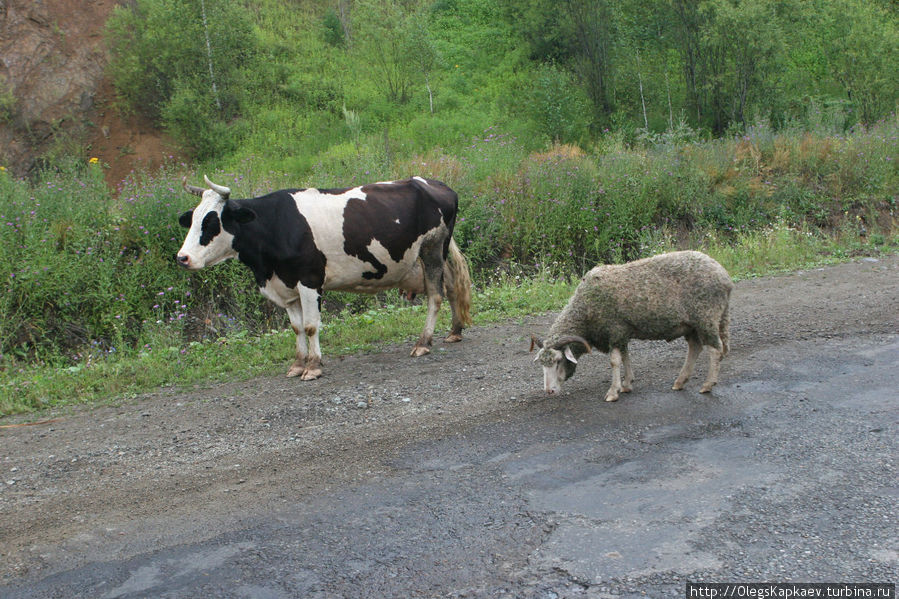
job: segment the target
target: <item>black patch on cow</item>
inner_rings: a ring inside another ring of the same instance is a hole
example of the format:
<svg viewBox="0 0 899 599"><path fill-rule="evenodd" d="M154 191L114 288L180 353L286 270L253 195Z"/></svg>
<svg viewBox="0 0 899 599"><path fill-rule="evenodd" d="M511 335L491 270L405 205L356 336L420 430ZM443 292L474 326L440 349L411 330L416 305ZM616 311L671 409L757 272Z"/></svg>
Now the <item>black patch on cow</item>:
<svg viewBox="0 0 899 599"><path fill-rule="evenodd" d="M318 192L322 194L335 195L341 195L354 188L349 187L347 188L335 188L321 189L317 189ZM298 191L305 191L305 189L302 189Z"/></svg>
<svg viewBox="0 0 899 599"><path fill-rule="evenodd" d="M256 219L257 215L251 208L247 207L244 203L240 203L228 200L223 211L227 210L229 217L239 224L246 224Z"/></svg>
<svg viewBox="0 0 899 599"><path fill-rule="evenodd" d="M200 245L204 246L209 245L214 237L218 235L221 231L220 221L218 215L215 211L209 211L204 217L201 224L201 233L199 241Z"/></svg>
<svg viewBox="0 0 899 599"><path fill-rule="evenodd" d="M432 180L426 185L413 179L389 184L376 184L363 186L362 190L366 195L365 199L349 199L344 211L344 251L372 265L376 272L365 272L362 276L367 279L381 279L388 269L367 248L375 239L387 250L393 262L399 262L408 250L421 235L439 226L442 218L446 223L451 236L457 205L457 194L441 183Z"/></svg>
<svg viewBox="0 0 899 599"><path fill-rule="evenodd" d="M263 287L275 274L291 289L299 283L311 289L320 289L324 282L326 258L315 244L311 230L306 219L298 210L292 195L296 190L282 190L257 198L237 201L229 200L222 209L222 227L234 236L232 246L238 254L238 259L250 268L259 287Z"/></svg>
<svg viewBox="0 0 899 599"><path fill-rule="evenodd" d="M192 222L193 210L189 210L180 215L179 220L179 225L184 228L191 228Z"/></svg>

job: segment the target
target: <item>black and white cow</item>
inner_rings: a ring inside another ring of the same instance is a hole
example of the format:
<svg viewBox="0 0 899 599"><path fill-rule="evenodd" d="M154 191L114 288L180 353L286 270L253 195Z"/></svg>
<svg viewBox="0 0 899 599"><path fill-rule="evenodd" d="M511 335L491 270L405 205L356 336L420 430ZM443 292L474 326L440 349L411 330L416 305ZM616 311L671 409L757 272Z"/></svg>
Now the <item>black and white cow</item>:
<svg viewBox="0 0 899 599"><path fill-rule="evenodd" d="M445 290L452 308L452 330L446 341L460 341L463 327L470 324L470 280L466 262L452 238L457 211L457 194L441 182L420 177L342 189L301 189L276 191L260 197L238 200L229 199L231 189L213 183L204 176L206 189L184 184L186 190L202 198L196 209L183 213L178 222L189 230L176 258L178 264L189 270L197 270L235 257L250 268L263 295L286 310L296 335L296 359L286 374L310 381L321 376L320 321L320 298L325 289L370 293L393 288L428 294L428 310L424 329L410 355L427 355Z"/></svg>

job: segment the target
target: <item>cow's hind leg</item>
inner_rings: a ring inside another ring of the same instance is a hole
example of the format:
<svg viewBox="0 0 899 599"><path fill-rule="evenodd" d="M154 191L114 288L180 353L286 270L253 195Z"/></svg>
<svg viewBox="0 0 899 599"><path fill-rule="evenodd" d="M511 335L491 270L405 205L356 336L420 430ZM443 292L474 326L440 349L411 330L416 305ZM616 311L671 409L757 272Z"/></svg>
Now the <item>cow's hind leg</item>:
<svg viewBox="0 0 899 599"><path fill-rule="evenodd" d="M424 269L424 278L425 288L428 298L428 310L424 328L410 355L416 357L429 354L433 339L433 333L436 325L437 317L443 298L444 263L442 249L440 243L434 243L427 246L422 246L421 253L421 258Z"/></svg>
<svg viewBox="0 0 899 599"><path fill-rule="evenodd" d="M296 334L296 359L290 367L287 373L287 377L295 377L302 374L305 369L305 365L307 349L306 336L303 324L303 313L299 298L298 300L289 303L285 306L292 328Z"/></svg>
<svg viewBox="0 0 899 599"><path fill-rule="evenodd" d="M303 317L303 331L309 339L309 349L301 376L301 380L312 380L318 378L322 375L322 358L319 337L321 323L319 302L320 292L317 290L298 285Z"/></svg>

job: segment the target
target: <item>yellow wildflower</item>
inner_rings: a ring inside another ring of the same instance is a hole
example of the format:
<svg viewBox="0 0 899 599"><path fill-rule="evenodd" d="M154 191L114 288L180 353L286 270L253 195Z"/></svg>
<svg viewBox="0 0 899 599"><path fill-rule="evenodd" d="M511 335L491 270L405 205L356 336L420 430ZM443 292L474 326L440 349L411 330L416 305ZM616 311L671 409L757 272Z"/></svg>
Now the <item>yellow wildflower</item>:
<svg viewBox="0 0 899 599"><path fill-rule="evenodd" d="M95 157L91 157L88 162L91 164L96 164L99 162L99 158Z"/></svg>

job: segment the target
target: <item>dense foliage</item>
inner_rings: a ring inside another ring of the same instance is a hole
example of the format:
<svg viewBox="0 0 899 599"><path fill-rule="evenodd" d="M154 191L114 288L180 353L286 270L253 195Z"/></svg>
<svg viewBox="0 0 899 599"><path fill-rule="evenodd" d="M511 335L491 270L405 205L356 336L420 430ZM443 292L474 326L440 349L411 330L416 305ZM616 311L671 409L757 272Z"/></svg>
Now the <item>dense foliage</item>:
<svg viewBox="0 0 899 599"><path fill-rule="evenodd" d="M631 148L610 134L594 154L564 144L531 154L514 136L490 127L454 155L436 149L398 161L391 167L372 162L367 177L387 180L414 169L451 182L462 198L456 236L480 285L497 270L515 265L523 274L548 271L575 277L597 262L623 261L684 245L702 247L707 235L732 241L776 223L810 235L850 233L876 246L892 243L899 173L899 122L895 117L870 128L856 127L846 135L795 131L780 134L760 123L738 138L698 142L669 143L666 137ZM24 359L81 363L116 351L149 351L160 346L176 348L200 338L217 338L237 330L265 331L286 326L285 316L257 293L247 270L235 260L191 275L175 267L172 258L184 238L176 216L196 202L177 185L189 166L172 163L157 173L136 175L126 180L117 199L104 184L100 164L70 164L34 184L0 171L0 270L9 274L0 293L0 366ZM258 178L221 170L209 173L214 181L231 186L237 197L252 196L295 180L292 174L271 172ZM327 171L337 181L361 176L356 163ZM325 309L341 309L348 300L366 308L366 300L331 294Z"/></svg>
<svg viewBox="0 0 899 599"><path fill-rule="evenodd" d="M306 0L302 2L194 0L136 0L117 8L107 27L113 79L123 100L162 124L201 159L218 157L220 164L235 165L249 154L296 174L306 174L320 161L355 159L366 144L383 146L386 154L441 146L452 150L489 125L501 125L537 148L550 141L591 145L608 129L625 132L627 139L674 129L678 121L713 135L738 132L761 118L778 129L806 121L816 108L840 113L845 127L872 123L895 110L899 91L899 8L887 0L562 0Z"/></svg>
<svg viewBox="0 0 899 599"><path fill-rule="evenodd" d="M61 160L32 181L14 179L0 164L0 272L6 273L0 294L0 412L41 406L45 395L65 396L68 375L107 389L123 353L131 357L132 379L160 385L168 362L211 369L216 345L286 327L286 317L256 293L250 276L236 260L192 275L174 267L172 258L184 237L176 216L195 202L177 186L184 174L197 184L204 172L242 198L283 187L333 187L420 174L444 180L461 195L456 238L471 263L477 286L475 317L501 304L525 311L552 307L487 286L498 277L576 277L597 262L623 261L678 247L706 248L745 273L757 270L750 261L770 261L779 250L804 260L804 252L894 249L899 157L899 28L895 3L863 0L562 0L308 0L286 3L276 0L134 0L117 7L107 27L112 76L123 102L167 128L199 162L169 163L158 172L133 174L114 193L104 185L103 164ZM331 293L324 302L327 311L344 311L338 321L375 331L386 302L392 314L407 314L396 294L369 299ZM49 386L32 385L31 368L43 368ZM257 351L249 351L238 363L266 364ZM13 406L3 395L29 398ZM146 374L140 364L158 365Z"/></svg>

